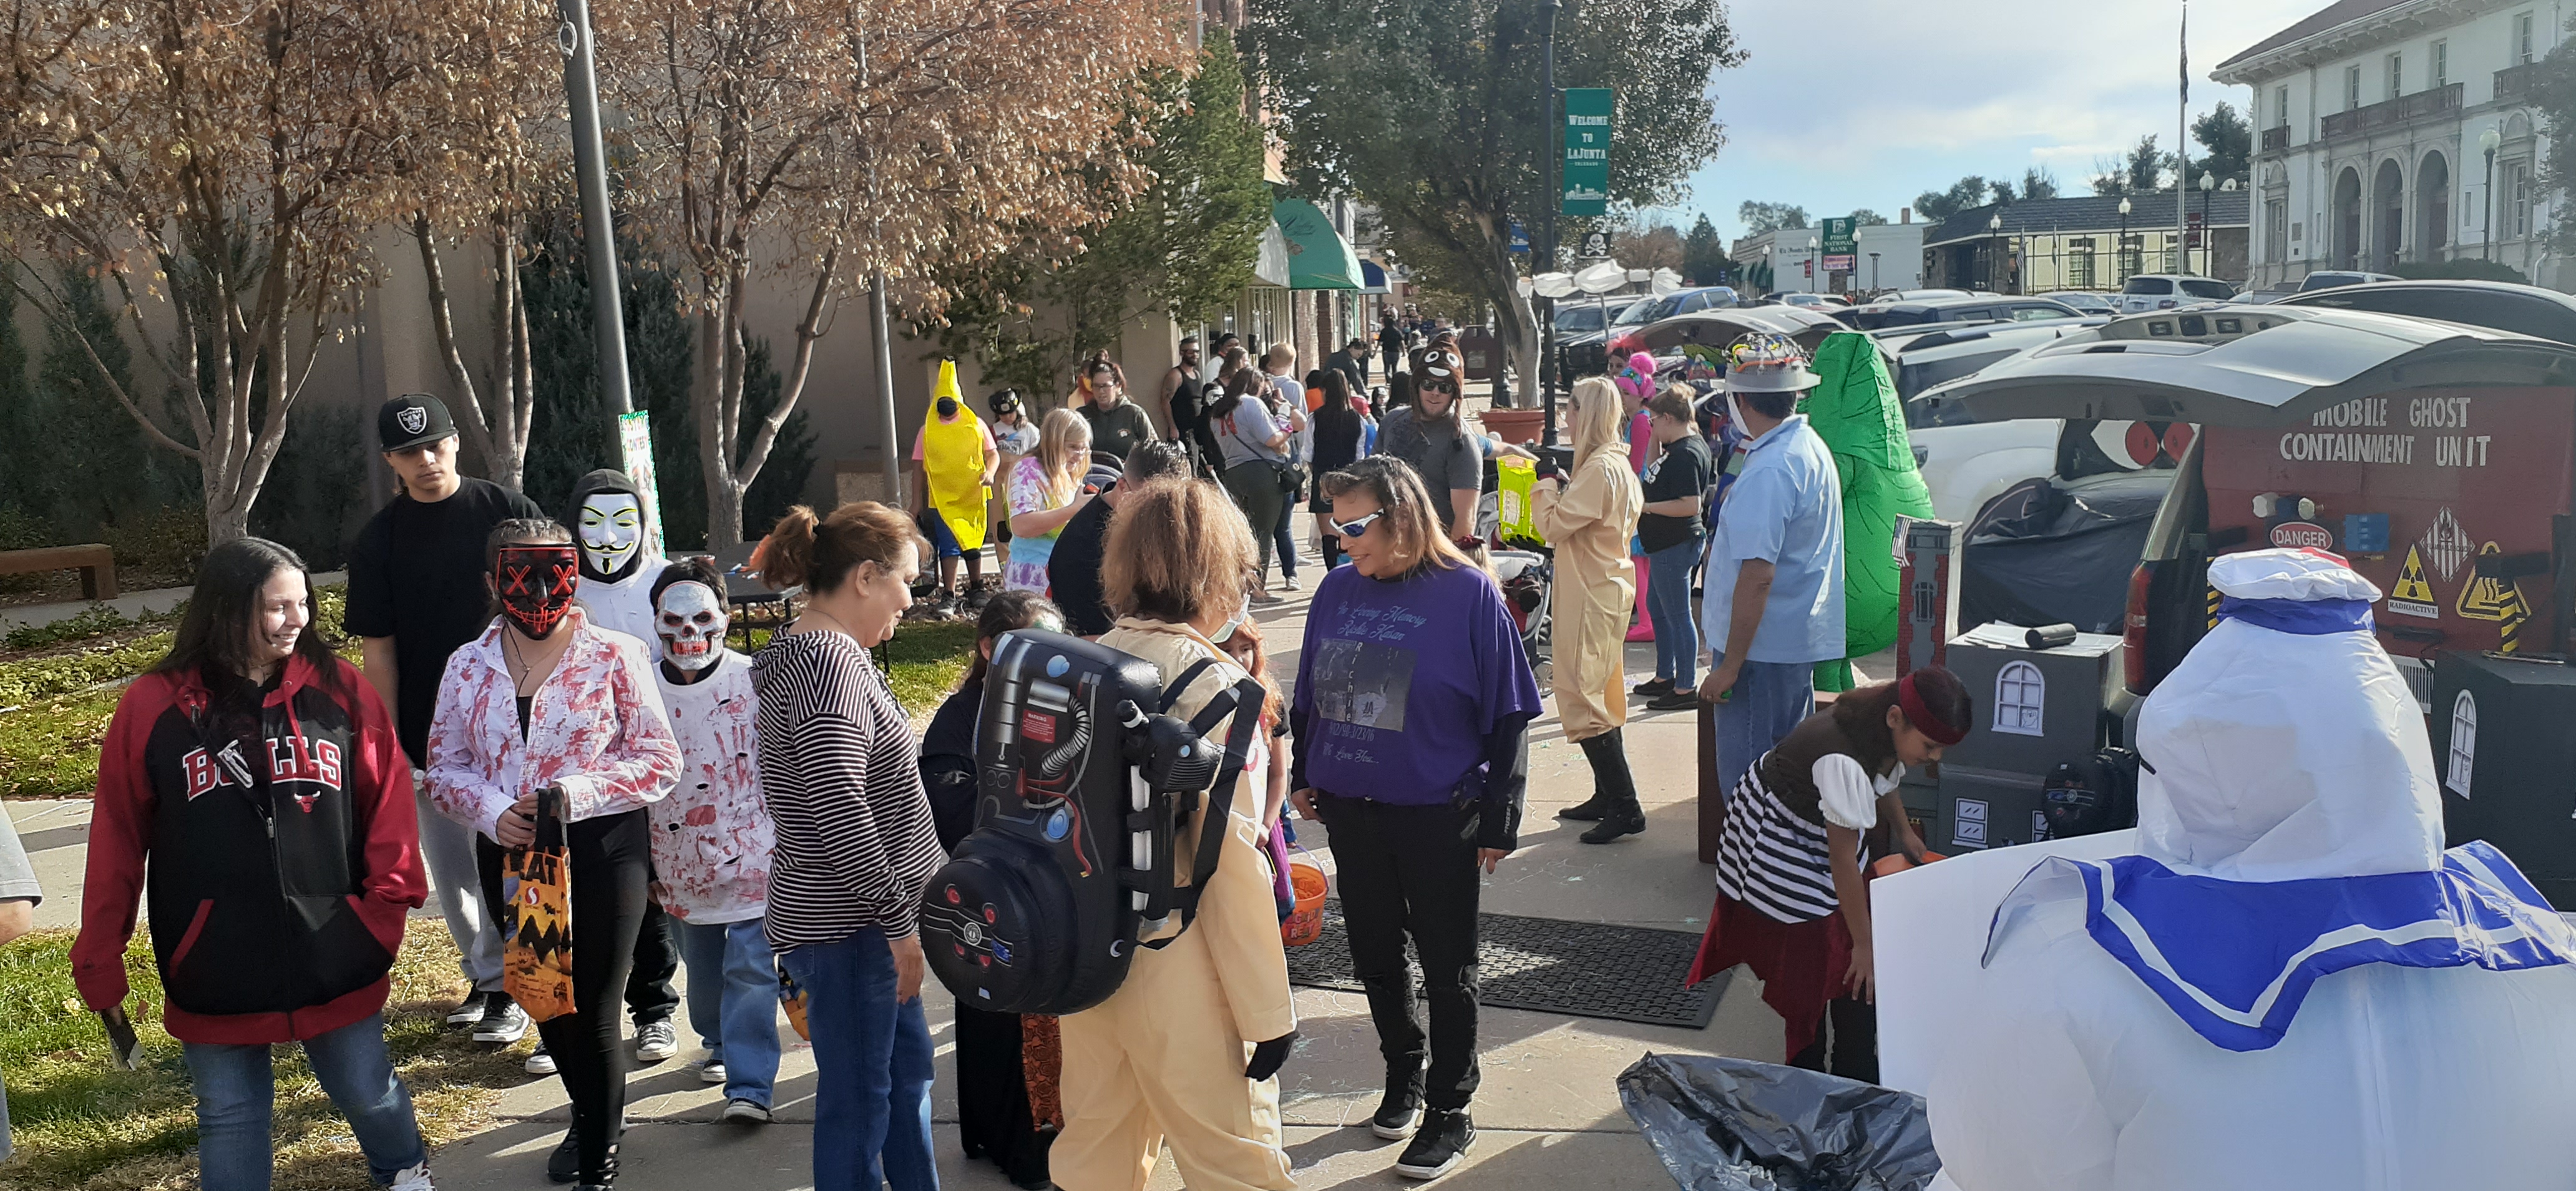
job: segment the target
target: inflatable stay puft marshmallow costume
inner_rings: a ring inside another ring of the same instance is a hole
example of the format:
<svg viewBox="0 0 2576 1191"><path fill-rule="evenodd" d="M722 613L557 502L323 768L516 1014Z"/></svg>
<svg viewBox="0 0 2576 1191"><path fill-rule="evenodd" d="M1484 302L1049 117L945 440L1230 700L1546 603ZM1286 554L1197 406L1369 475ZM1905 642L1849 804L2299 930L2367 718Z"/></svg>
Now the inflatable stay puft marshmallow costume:
<svg viewBox="0 0 2576 1191"><path fill-rule="evenodd" d="M2424 714L2373 633L2369 607L2382 594L2331 553L2270 549L2223 557L2209 567L2222 619L2144 703L2136 735L2144 761L2134 853L2047 857L1996 906L1971 994L1955 998L1929 1083L1929 1115L1946 1182L1968 1191L2556 1189L2576 1187L2576 1150L2567 1133L2576 1100L2576 935L2498 851L2481 842L2446 850Z"/></svg>

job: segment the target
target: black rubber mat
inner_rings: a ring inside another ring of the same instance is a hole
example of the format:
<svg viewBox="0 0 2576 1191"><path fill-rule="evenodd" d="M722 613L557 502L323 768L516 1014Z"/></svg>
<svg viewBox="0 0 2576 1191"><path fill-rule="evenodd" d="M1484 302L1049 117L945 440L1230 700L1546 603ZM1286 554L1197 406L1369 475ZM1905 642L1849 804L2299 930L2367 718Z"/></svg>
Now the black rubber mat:
<svg viewBox="0 0 2576 1191"><path fill-rule="evenodd" d="M1494 914L1480 914L1479 990L1482 1005L1694 1029L1706 1028L1728 980L1724 974L1691 989L1684 986L1701 937L1693 933ZM1355 992L1362 988L1354 974L1338 898L1326 900L1322 936L1311 944L1287 949L1291 984Z"/></svg>

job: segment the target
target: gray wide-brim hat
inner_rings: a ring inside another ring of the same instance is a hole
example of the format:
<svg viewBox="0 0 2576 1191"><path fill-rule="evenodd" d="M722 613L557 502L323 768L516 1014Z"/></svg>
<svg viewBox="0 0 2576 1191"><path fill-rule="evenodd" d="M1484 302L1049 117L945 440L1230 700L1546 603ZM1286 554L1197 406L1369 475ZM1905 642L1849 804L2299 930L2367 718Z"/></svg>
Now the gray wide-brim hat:
<svg viewBox="0 0 2576 1191"><path fill-rule="evenodd" d="M1725 377L1725 389L1730 392L1801 392L1817 387L1821 380L1801 362L1784 365L1743 367L1730 370Z"/></svg>

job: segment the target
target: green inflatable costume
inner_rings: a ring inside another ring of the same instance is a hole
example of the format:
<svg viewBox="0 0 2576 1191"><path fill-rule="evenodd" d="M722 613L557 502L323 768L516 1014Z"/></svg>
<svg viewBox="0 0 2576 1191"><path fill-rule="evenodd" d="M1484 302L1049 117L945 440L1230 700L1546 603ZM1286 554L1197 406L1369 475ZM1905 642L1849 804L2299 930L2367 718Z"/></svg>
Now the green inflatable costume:
<svg viewBox="0 0 2576 1191"><path fill-rule="evenodd" d="M1896 639L1900 572L1893 551L1895 521L1900 516L1928 519L1934 515L1927 489L1916 468L1898 396L1884 358L1866 334L1841 331L1826 338L1815 354L1814 369L1821 383L1806 396L1801 408L1832 453L1839 472L1845 546L1846 657L1817 664L1814 685L1824 691L1846 691L1855 685L1851 661L1890 647Z"/></svg>

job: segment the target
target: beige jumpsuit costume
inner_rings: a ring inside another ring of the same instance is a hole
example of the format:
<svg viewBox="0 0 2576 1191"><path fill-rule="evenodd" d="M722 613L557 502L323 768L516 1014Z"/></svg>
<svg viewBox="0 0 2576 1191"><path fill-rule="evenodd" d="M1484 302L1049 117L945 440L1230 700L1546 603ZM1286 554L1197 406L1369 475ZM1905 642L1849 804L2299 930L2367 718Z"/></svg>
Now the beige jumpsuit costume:
<svg viewBox="0 0 2576 1191"><path fill-rule="evenodd" d="M1252 1043L1280 1037L1295 1029L1283 946L1260 824L1267 764L1256 751L1256 761L1237 781L1227 840L1194 924L1166 949L1140 948L1120 989L1099 1006L1062 1017L1064 1130L1050 1151L1051 1176L1066 1191L1144 1191L1164 1142L1168 1141L1186 1186L1195 1191L1291 1191L1295 1186L1283 1141L1276 1082L1244 1079ZM1218 659L1186 691L1171 712L1186 720L1246 675L1191 627L1127 616L1099 642L1153 662L1170 682L1202 658ZM1190 821L1177 832L1176 855L1193 856L1200 824ZM1231 719L1208 736L1223 739Z"/></svg>

